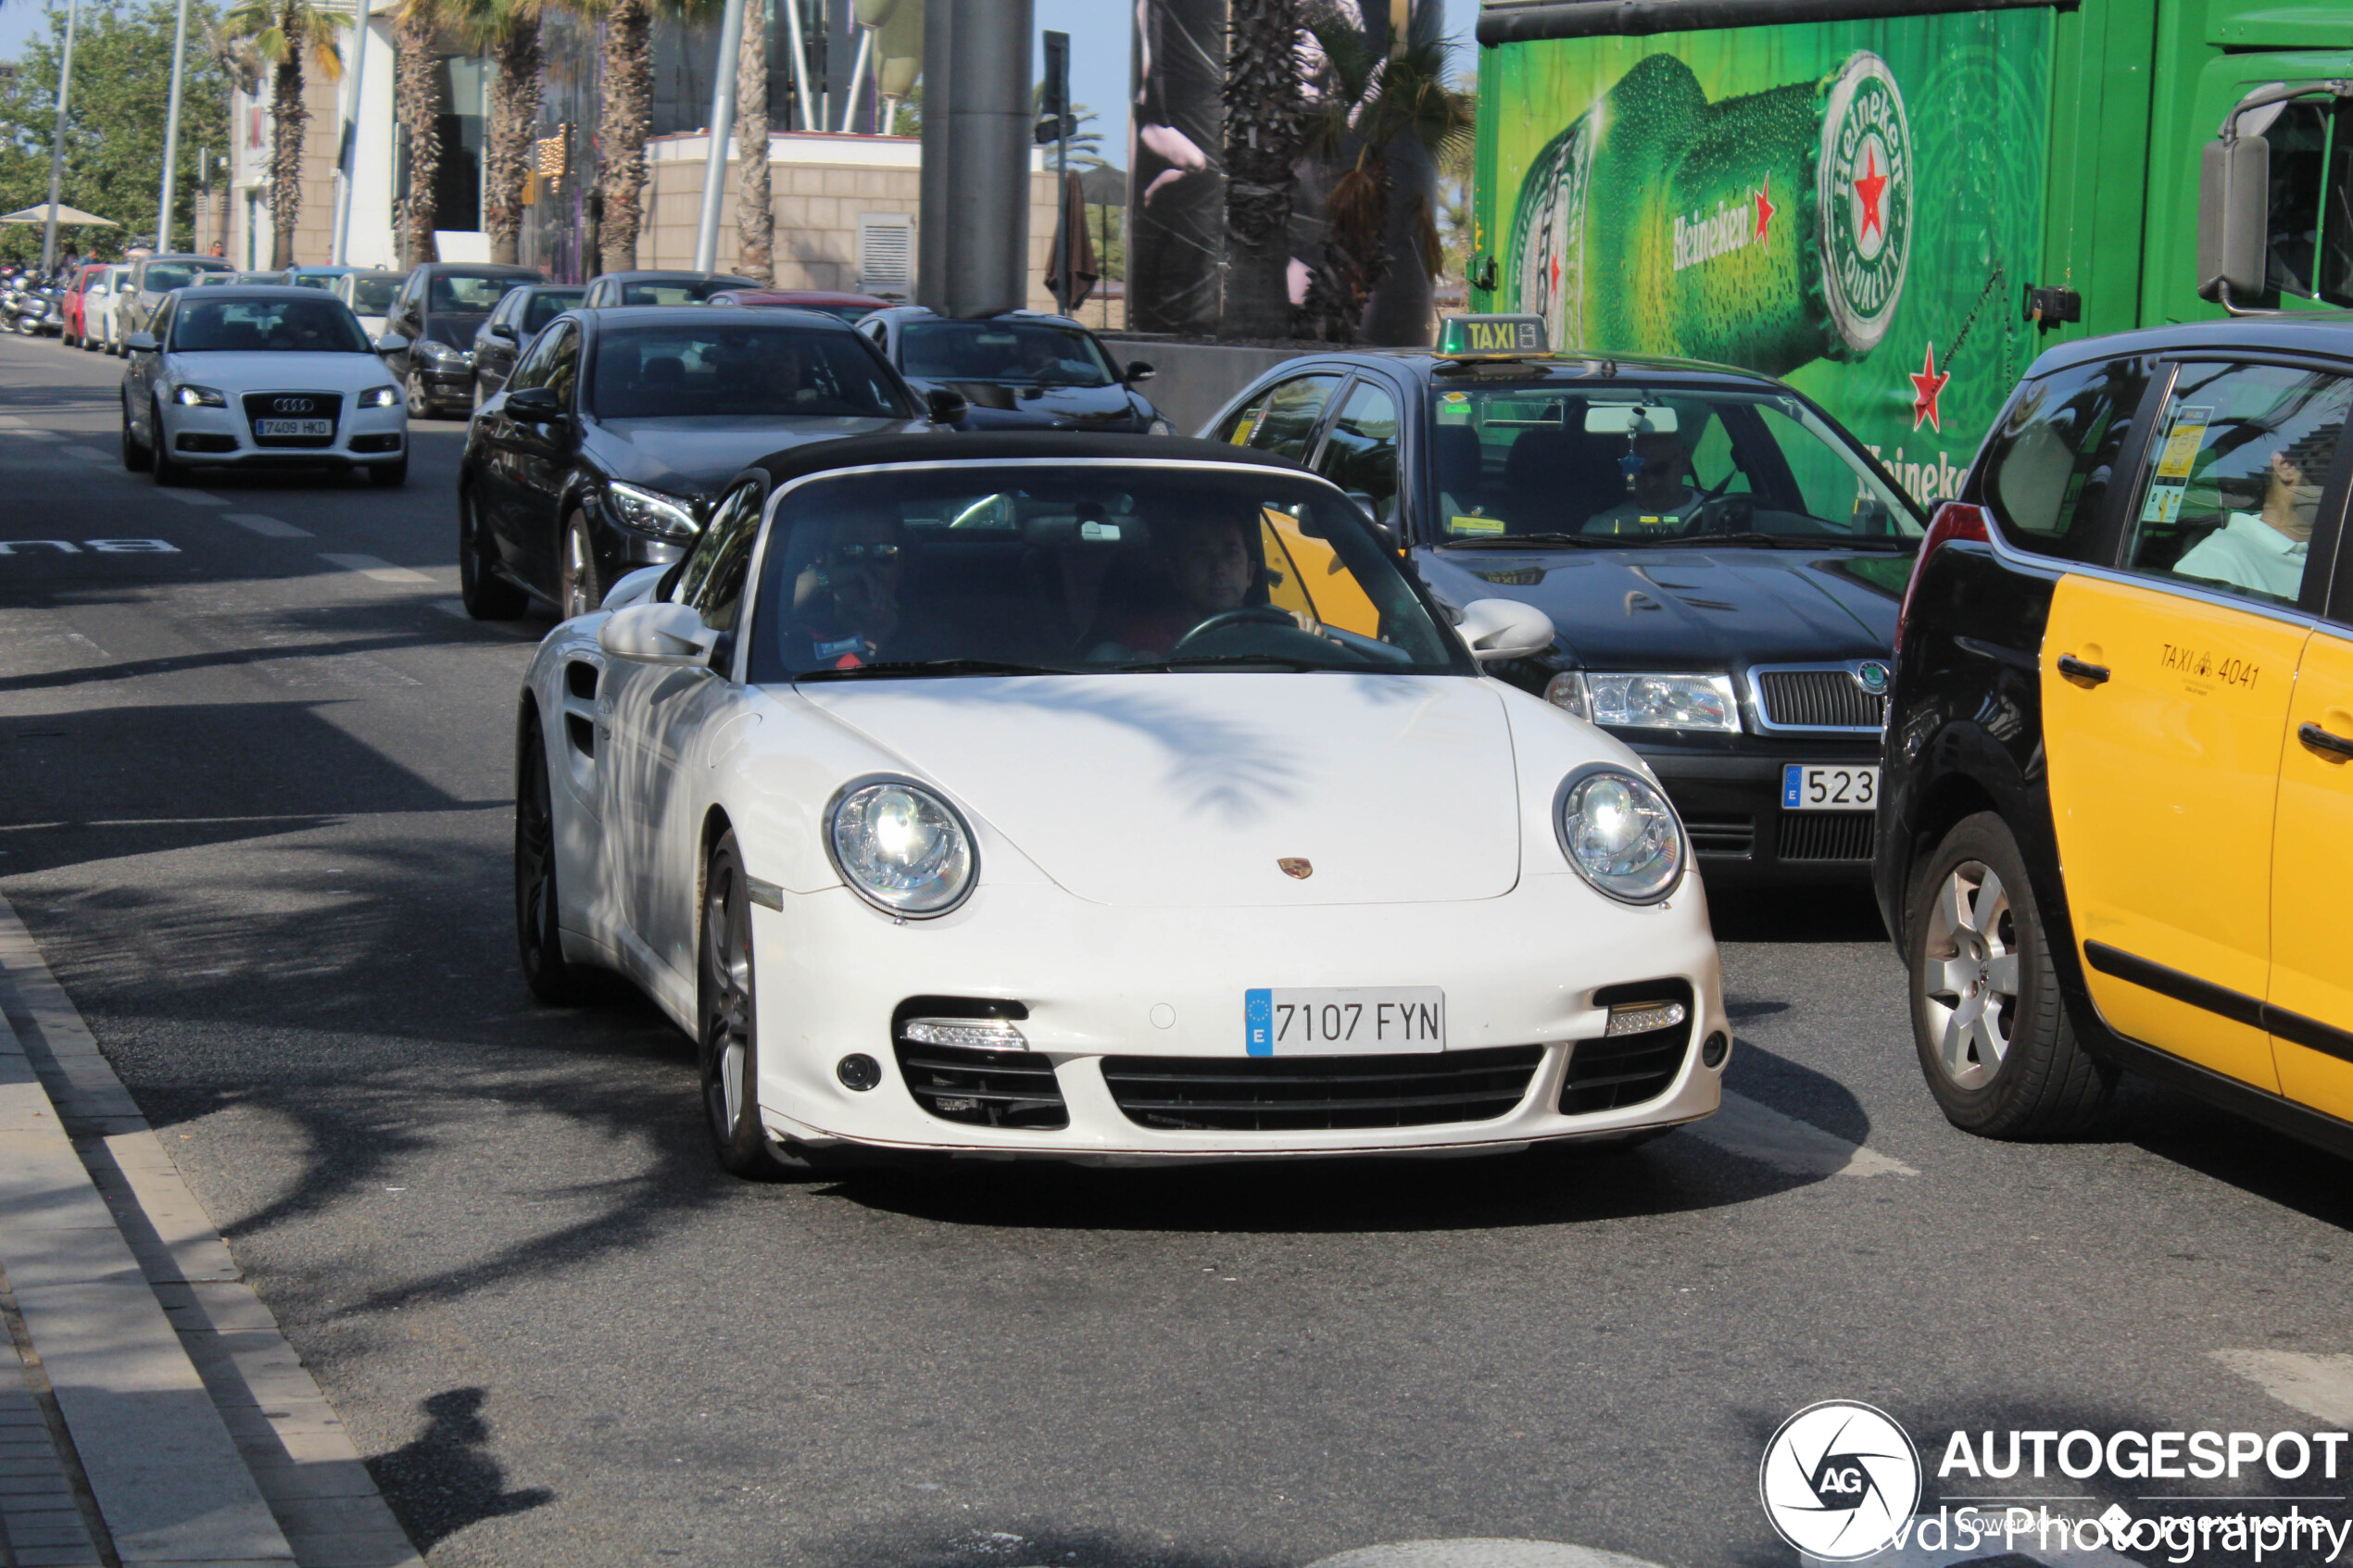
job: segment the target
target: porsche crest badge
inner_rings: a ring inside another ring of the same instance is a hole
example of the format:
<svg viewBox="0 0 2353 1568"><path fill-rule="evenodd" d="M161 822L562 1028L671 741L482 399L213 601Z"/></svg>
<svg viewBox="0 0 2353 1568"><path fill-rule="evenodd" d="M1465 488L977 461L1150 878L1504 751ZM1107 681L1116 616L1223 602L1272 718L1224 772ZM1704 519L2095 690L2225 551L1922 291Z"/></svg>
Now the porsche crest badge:
<svg viewBox="0 0 2353 1568"><path fill-rule="evenodd" d="M1302 881L1312 876L1314 869L1309 859L1302 857L1281 857L1277 862L1283 872L1291 878Z"/></svg>

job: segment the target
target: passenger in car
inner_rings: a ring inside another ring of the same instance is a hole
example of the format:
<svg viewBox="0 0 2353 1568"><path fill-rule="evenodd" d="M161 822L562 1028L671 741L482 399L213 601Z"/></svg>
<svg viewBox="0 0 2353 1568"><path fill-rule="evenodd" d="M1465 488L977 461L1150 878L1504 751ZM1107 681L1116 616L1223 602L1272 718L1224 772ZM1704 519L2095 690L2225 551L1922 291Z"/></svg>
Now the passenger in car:
<svg viewBox="0 0 2353 1568"><path fill-rule="evenodd" d="M2292 603L2299 595L2322 486L2306 476L2326 475L2343 427L2327 423L2272 454L2259 512L2233 511L2222 525L2184 553L2173 568L2176 574L2248 589Z"/></svg>
<svg viewBox="0 0 2353 1568"><path fill-rule="evenodd" d="M1252 527L1245 519L1226 513L1180 519L1154 526L1152 546L1160 572L1157 589L1118 621L1108 646L1096 649L1091 659L1165 656L1189 631L1210 617L1244 607L1258 578L1259 563Z"/></svg>
<svg viewBox="0 0 2353 1568"><path fill-rule="evenodd" d="M831 523L830 537L796 578L792 619L796 637L807 643L812 657L836 668L853 669L885 656L901 623L900 592L910 548L906 529L899 518L878 512L844 517Z"/></svg>

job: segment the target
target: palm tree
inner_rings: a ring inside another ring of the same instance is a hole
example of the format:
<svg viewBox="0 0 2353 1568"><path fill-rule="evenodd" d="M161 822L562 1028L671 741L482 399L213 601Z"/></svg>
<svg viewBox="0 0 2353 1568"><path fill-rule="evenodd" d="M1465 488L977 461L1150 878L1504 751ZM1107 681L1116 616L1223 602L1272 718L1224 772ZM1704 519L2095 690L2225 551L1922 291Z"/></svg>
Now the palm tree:
<svg viewBox="0 0 2353 1568"><path fill-rule="evenodd" d="M738 201L737 205L738 251L735 271L761 283L774 282L774 223L769 160L768 67L769 8L766 0L744 0L743 29L737 65Z"/></svg>
<svg viewBox="0 0 2353 1568"><path fill-rule="evenodd" d="M229 38L249 40L256 55L271 67L272 132L269 194L273 226L272 268L294 265L294 238L301 205L301 156L308 113L304 102L306 60L330 82L340 78L342 64L334 35L346 22L317 0L242 0L225 17L222 30Z"/></svg>
<svg viewBox="0 0 2353 1568"><path fill-rule="evenodd" d="M1231 0L1225 87L1226 247L1219 332L1224 337L1278 338L1289 336L1293 311L1289 295L1290 232L1297 157L1304 116L1297 53L1302 29L1298 0Z"/></svg>
<svg viewBox="0 0 2353 1568"><path fill-rule="evenodd" d="M411 265L436 260L434 235L440 161L439 120L443 99L443 71L435 47L449 0L403 0L396 13L395 116L408 141L409 172L400 249L404 264Z"/></svg>
<svg viewBox="0 0 2353 1568"><path fill-rule="evenodd" d="M518 261L525 190L532 172L532 141L539 113L543 88L542 0L441 0L450 10L449 22L467 45L491 56L497 69L491 92L484 142L485 228L492 241L493 261L509 264Z"/></svg>

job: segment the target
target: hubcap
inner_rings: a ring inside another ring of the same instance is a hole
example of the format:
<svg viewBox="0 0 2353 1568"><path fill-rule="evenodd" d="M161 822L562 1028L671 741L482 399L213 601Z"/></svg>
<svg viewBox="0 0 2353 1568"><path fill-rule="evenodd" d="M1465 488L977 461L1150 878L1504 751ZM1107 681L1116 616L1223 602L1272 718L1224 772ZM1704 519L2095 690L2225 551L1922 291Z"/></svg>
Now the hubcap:
<svg viewBox="0 0 2353 1568"><path fill-rule="evenodd" d="M587 602L586 581L589 570L589 553L585 533L576 527L567 533L565 550L565 611L567 620L589 613L597 607Z"/></svg>
<svg viewBox="0 0 2353 1568"><path fill-rule="evenodd" d="M711 1075L707 1086L708 1104L718 1136L730 1140L742 1118L749 1095L748 1071L751 1038L749 933L740 924L732 876L713 877L705 909L706 990L711 999L704 1025Z"/></svg>
<svg viewBox="0 0 2353 1568"><path fill-rule="evenodd" d="M1919 978L1919 1006L1943 1073L1957 1088L1981 1088L1994 1078L2009 1050L2017 1020L2021 962L2010 897L1996 873L1982 862L1968 861L1955 868L1939 892L1925 935Z"/></svg>

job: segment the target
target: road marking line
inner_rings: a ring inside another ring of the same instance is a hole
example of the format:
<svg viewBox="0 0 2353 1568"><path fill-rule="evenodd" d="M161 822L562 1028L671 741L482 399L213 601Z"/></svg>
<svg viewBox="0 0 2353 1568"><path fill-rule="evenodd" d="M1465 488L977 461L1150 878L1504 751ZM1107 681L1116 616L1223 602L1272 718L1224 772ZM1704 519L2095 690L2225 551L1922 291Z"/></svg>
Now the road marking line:
<svg viewBox="0 0 2353 1568"><path fill-rule="evenodd" d="M221 520L264 536L279 538L307 538L314 536L311 533L264 514L227 512L221 514Z"/></svg>
<svg viewBox="0 0 2353 1568"><path fill-rule="evenodd" d="M2269 1349L2220 1349L2208 1354L2228 1369L2257 1383L2272 1399L2338 1427L2353 1426L2353 1354L2308 1354Z"/></svg>
<svg viewBox="0 0 2353 1568"><path fill-rule="evenodd" d="M378 582L403 583L431 583L434 580L426 574L368 555L349 554L321 554L320 558L345 570L359 573Z"/></svg>
<svg viewBox="0 0 2353 1568"><path fill-rule="evenodd" d="M1915 1176L1919 1173L1908 1165L1728 1090L1722 1097L1722 1108L1712 1117L1685 1125L1684 1130L1728 1151L1794 1174L1869 1176L1890 1174Z"/></svg>
<svg viewBox="0 0 2353 1568"><path fill-rule="evenodd" d="M225 498L192 489L157 487L155 494L177 500L184 504L200 507L224 507L230 504Z"/></svg>
<svg viewBox="0 0 2353 1568"><path fill-rule="evenodd" d="M58 448L61 455L86 460L105 461L109 460L109 454L95 448L76 445L71 445Z"/></svg>

